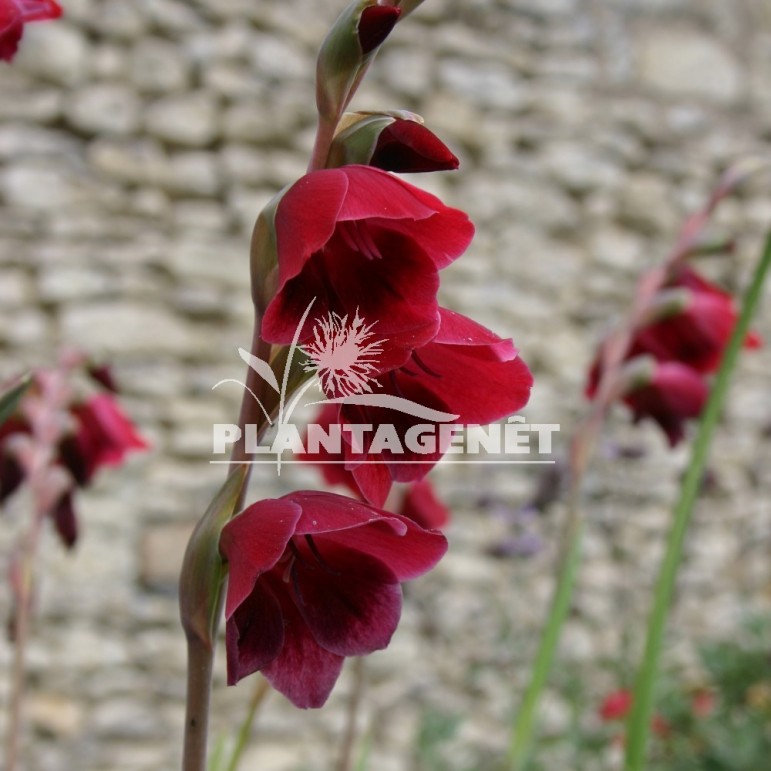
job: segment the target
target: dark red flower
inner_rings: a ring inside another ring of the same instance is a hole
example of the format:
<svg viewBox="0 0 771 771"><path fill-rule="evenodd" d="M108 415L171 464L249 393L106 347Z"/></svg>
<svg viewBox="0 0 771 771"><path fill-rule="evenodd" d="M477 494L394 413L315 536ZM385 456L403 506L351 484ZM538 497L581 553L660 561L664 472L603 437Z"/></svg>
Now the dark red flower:
<svg viewBox="0 0 771 771"><path fill-rule="evenodd" d="M12 60L17 51L19 42L23 34L24 23L58 18L62 13L61 7L53 0L0 0L0 59L8 61Z"/></svg>
<svg viewBox="0 0 771 771"><path fill-rule="evenodd" d="M269 342L289 345L310 302L314 303L298 338L301 343L310 338L315 324L332 313L353 318L357 314L369 324L376 323L375 334L387 342L387 350L380 360L383 372L407 361L411 350L433 339L439 324L437 300L438 270L447 266L465 250L473 237L473 226L463 212L445 206L439 199L381 170L365 166L351 165L340 168L315 171L298 180L282 197L274 214L279 278L276 294L267 306L262 328L263 337Z"/></svg>
<svg viewBox="0 0 771 771"><path fill-rule="evenodd" d="M82 404L71 407L71 412L78 424L75 433L64 440L60 446L60 458L62 463L70 472L81 487L89 482L99 467L120 465L128 451L148 449L148 444L138 433L134 425L120 408L114 398L107 394L101 394Z"/></svg>
<svg viewBox="0 0 771 771"><path fill-rule="evenodd" d="M628 715L632 705L632 695L630 691L625 689L620 689L607 695L600 706L598 713L601 719L606 722L622 720Z"/></svg>
<svg viewBox="0 0 771 771"><path fill-rule="evenodd" d="M357 32L362 52L365 56L382 44L388 36L397 22L401 13L401 9L395 6L377 5L372 5L367 7L362 11L357 28Z"/></svg>
<svg viewBox="0 0 771 771"><path fill-rule="evenodd" d="M684 364L673 362L653 363L653 373L650 382L624 396L624 402L633 410L635 422L645 418L650 418L658 423L667 436L671 446L675 446L684 437L684 424L687 419L699 417L707 400L709 390L703 375Z"/></svg>
<svg viewBox="0 0 771 771"><path fill-rule="evenodd" d="M402 173L425 172L457 169L459 165L458 159L437 136L422 124L414 120L397 119L381 131L370 161L370 165L387 171Z"/></svg>
<svg viewBox="0 0 771 771"><path fill-rule="evenodd" d="M710 373L718 368L724 351L737 320L737 311L733 297L702 277L690 267L683 266L665 288L670 289L684 288L689 292L687 307L681 312L646 326L637 331L629 357L649 352L660 361L678 361L704 373ZM745 341L746 347L755 348L760 345L760 338L752 332Z"/></svg>
<svg viewBox="0 0 771 771"><path fill-rule="evenodd" d="M346 656L364 655L387 646L397 626L401 610L401 581L419 576L435 565L447 549L443 535L421 529L412 520L382 511L352 499L328 493L303 491L253 504L224 527L219 544L230 567L226 602L226 636L230 685L258 670L299 708L323 706L336 681Z"/></svg>
<svg viewBox="0 0 771 771"><path fill-rule="evenodd" d="M511 340L503 339L470 319L446 309L440 309L441 326L433 340L413 353L410 361L400 368L378 378L372 391L377 395L402 399L432 410L456 416L451 423L467 425L485 425L511 415L528 403L533 380L529 369L519 356ZM341 404L336 422L345 425L372 425L374 430L364 439L376 439L378 426L393 426L401 446L395 451L380 449L368 441L357 453L350 440L344 447L347 469L351 471L362 495L374 505L383 505L393 481L414 482L423 478L447 450L436 422L390 406L370 406L356 402L354 396ZM434 442L414 451L406 440L409 432L417 432L421 424L434 427Z"/></svg>

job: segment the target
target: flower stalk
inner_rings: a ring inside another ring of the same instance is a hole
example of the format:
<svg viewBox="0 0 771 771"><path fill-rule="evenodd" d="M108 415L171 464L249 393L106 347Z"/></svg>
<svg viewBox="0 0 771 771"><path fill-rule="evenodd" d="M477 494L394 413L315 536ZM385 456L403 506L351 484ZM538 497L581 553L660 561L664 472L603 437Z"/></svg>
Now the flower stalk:
<svg viewBox="0 0 771 771"><path fill-rule="evenodd" d="M643 771L653 706L654 692L668 613L671 605L678 569L681 561L685 537L703 476L713 435L722 410L741 347L747 335L751 319L758 305L762 289L771 264L771 237L770 233L743 303L740 315L726 349L699 426L690 461L680 491L680 496L674 510L673 521L656 585L643 654L635 685L632 710L629 718L625 760L625 771Z"/></svg>
<svg viewBox="0 0 771 771"><path fill-rule="evenodd" d="M580 503L584 478L609 412L614 402L623 394L625 386L624 365L634 340L636 330L644 324L652 305L672 272L698 251L707 225L718 204L745 179L764 167L753 163L741 168L729 169L719 182L704 207L690 216L683 224L674 247L662 264L646 273L639 279L630 315L605 342L600 355L599 379L589 414L574 432L569 451L569 482L567 512L560 537L559 558L551 604L541 635L531 671L531 678L513 722L510 744L506 758L509 771L523 771L530 757L536 714L554 660L564 624L568 614L581 555L581 539L584 526ZM747 336L746 327L737 345L741 345Z"/></svg>

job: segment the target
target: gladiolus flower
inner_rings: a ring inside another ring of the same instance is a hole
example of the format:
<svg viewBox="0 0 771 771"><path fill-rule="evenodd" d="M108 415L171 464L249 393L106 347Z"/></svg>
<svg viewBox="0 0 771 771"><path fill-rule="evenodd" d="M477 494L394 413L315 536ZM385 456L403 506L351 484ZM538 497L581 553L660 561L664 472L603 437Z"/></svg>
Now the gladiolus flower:
<svg viewBox="0 0 771 771"><path fill-rule="evenodd" d="M446 541L441 534L424 530L409 519L373 508L365 503L329 493L302 491L252 504L223 528L219 547L230 568L226 602L226 636L228 663L228 683L232 684L258 670L299 708L322 707L334 685L346 656L362 655L387 647L396 628L401 613L401 581L417 577L432 568L446 551Z"/></svg>
<svg viewBox="0 0 771 771"><path fill-rule="evenodd" d="M667 289L682 288L689 292L687 305L683 311L641 328L636 334L630 357L648 352L660 361L678 361L700 372L709 373L717 369L738 317L733 297L702 277L690 267L684 266L675 278L667 284ZM762 343L757 335L750 333L744 343L747 348L757 348Z"/></svg>
<svg viewBox="0 0 771 771"><path fill-rule="evenodd" d="M278 268L278 290L266 309L262 330L264 339L275 344L290 344L309 304L314 303L298 338L301 343L310 338L315 323L331 314L353 318L357 313L369 323L376 322L376 334L388 342L388 354L381 357L382 372L405 363L411 351L435 337L439 324L437 299L438 271L463 253L473 237L473 226L463 212L445 206L439 199L383 171L369 167L352 165L312 172L293 185L282 197L275 212L275 231Z"/></svg>
<svg viewBox="0 0 771 771"><path fill-rule="evenodd" d="M505 340L468 318L445 309L440 309L441 326L434 339L413 353L410 361L402 367L377 379L376 393L402 398L427 408L457 416L452 422L467 425L485 425L513 414L528 402L533 380L530 372L510 340ZM374 506L383 504L393 482L415 482L423 478L448 449L439 442L418 452L410 449L403 440L410 429L428 421L397 409L342 403L336 422L344 424L367 424L376 427L382 425L393 426L403 452L376 449L370 444L356 452L350 443L345 445L346 468L352 472L359 490Z"/></svg>
<svg viewBox="0 0 771 771"><path fill-rule="evenodd" d="M24 24L34 21L54 19L62 15L62 8L53 0L0 0L0 59L11 62L17 51L19 42L23 34Z"/></svg>

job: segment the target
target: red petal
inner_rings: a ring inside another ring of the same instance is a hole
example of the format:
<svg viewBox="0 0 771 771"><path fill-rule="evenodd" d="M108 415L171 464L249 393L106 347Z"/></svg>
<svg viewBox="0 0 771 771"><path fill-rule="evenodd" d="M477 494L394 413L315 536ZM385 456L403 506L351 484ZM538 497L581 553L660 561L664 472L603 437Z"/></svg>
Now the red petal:
<svg viewBox="0 0 771 771"><path fill-rule="evenodd" d="M366 555L338 545L328 537L320 536L314 539L316 555L304 544L300 546L302 555L295 564L297 583L297 606L318 644L330 652L343 656L364 655L387 646L398 624L401 611L401 588L394 573L380 561Z"/></svg>
<svg viewBox="0 0 771 771"><path fill-rule="evenodd" d="M399 513L411 519L424 528L431 529L440 529L446 526L450 520L450 512L438 497L432 484L427 480L423 480L410 485L403 499L401 508Z"/></svg>
<svg viewBox="0 0 771 771"><path fill-rule="evenodd" d="M23 24L18 14L15 10L8 6L0 7L0 60L11 61L17 52L19 43L23 34Z"/></svg>
<svg viewBox="0 0 771 771"><path fill-rule="evenodd" d="M444 205L438 198L395 177L371 167L351 165L343 168L350 180L350 192L346 199L346 207L341 213L341 218L353 219L370 218L375 222L382 222L383 226L404 234L417 243L431 258L439 269L445 267L464 252L473 238L474 227L464 212Z"/></svg>
<svg viewBox="0 0 771 771"><path fill-rule="evenodd" d="M233 685L243 678L265 667L278 656L284 643L284 627L281 608L267 581L258 581L249 595L228 619L226 625L226 636L228 684Z"/></svg>
<svg viewBox="0 0 771 771"><path fill-rule="evenodd" d="M442 403L447 411L460 416L457 422L467 424L487 424L513 414L528 402L533 382L532 376L526 364L515 353L515 349L508 340L493 345L457 344L428 344L418 350L419 366L431 374L407 375L401 371L397 372L396 381L401 390L410 388L410 379L417 380ZM474 378L468 376L470 372L474 372Z"/></svg>
<svg viewBox="0 0 771 771"><path fill-rule="evenodd" d="M302 520L297 525L296 534L323 535L335 542L376 558L392 570L400 581L414 578L430 570L444 554L447 548L446 540L442 535L424 530L406 518L385 512L361 502L330 493L306 491L289 494L286 498L301 505L303 510Z"/></svg>
<svg viewBox="0 0 771 771"><path fill-rule="evenodd" d="M11 0L17 7L24 22L53 19L60 17L62 14L62 8L53 0Z"/></svg>
<svg viewBox="0 0 771 771"><path fill-rule="evenodd" d="M220 550L229 564L229 575L226 604L226 618L230 618L251 593L259 577L275 565L282 556L302 514L301 508L286 498L262 500L250 506L232 520L223 528L220 539Z"/></svg>
<svg viewBox="0 0 771 771"><path fill-rule="evenodd" d="M355 466L351 472L357 489L366 500L371 504L378 507L384 506L392 486L392 479L387 466L385 462L379 463L366 462ZM372 457L367 455L367 460L371 461Z"/></svg>
<svg viewBox="0 0 771 771"><path fill-rule="evenodd" d="M279 291L287 281L300 273L307 259L325 245L333 234L348 187L348 177L339 169L317 171L301 178L284 194L277 208L275 218L276 237L279 269Z"/></svg>
<svg viewBox="0 0 771 771"><path fill-rule="evenodd" d="M317 708L323 706L336 682L342 668L344 657L327 651L317 643L293 602L286 596L281 596L282 613L284 625L284 643L279 654L267 667L263 668L262 673L275 689L282 693L298 708Z"/></svg>

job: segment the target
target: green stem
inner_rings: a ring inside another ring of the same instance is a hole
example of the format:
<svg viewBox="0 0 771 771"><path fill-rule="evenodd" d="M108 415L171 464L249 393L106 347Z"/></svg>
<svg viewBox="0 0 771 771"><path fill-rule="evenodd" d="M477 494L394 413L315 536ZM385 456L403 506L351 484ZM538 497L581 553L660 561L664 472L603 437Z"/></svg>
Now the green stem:
<svg viewBox="0 0 771 771"><path fill-rule="evenodd" d="M192 634L188 634L188 670L183 759L182 771L205 771L206 767L208 728L211 694L211 683L216 635L216 625L209 645ZM231 459L235 464L248 461L245 443L245 426L252 423L263 426L258 408L264 390L262 382L252 368L248 366L246 380L248 388L243 395L239 417L242 438L234 446ZM253 355L268 359L271 346L264 342L260 335L260 317L256 314L252 342L250 350ZM247 490L252 466L246 465L244 482L235 509L236 513L241 507ZM218 595L213 603L220 609L225 586L224 581L217 589ZM252 398L250 391L258 395L258 401ZM181 595L184 587L180 587Z"/></svg>
<svg viewBox="0 0 771 771"><path fill-rule="evenodd" d="M247 744L251 734L252 726L257 711L269 691L269 684L263 677L259 677L249 705L247 713L240 727L235 746L229 762L226 767L226 771L236 771L242 754Z"/></svg>
<svg viewBox="0 0 771 771"><path fill-rule="evenodd" d="M765 248L745 297L740 315L728 344L701 420L687 471L680 492L680 497L674 510L673 521L655 590L644 651L635 686L633 705L628 724L628 738L626 746L625 771L643 771L653 705L654 690L668 612L671 604L678 568L681 560L685 536L703 475L711 442L728 390L730 379L749 328L751 318L759 302L762 287L771 263L771 235L769 235Z"/></svg>
<svg viewBox="0 0 771 771"><path fill-rule="evenodd" d="M530 679L514 724L507 760L508 768L512 771L520 771L525 768L530 754L534 723L541 694L548 679L561 635L561 630L568 615L577 571L580 561L583 524L574 499L570 504L569 519L562 537L560 567L550 609L533 666Z"/></svg>
<svg viewBox="0 0 771 771"><path fill-rule="evenodd" d="M353 677L352 688L346 711L346 726L344 736L342 741L340 755L336 767L336 771L350 771L352 763L353 752L356 741L357 729L357 719L363 696L365 681L365 659L360 656L353 659L351 666Z"/></svg>
<svg viewBox="0 0 771 771"><path fill-rule="evenodd" d="M209 707L214 649L195 637L188 637L188 658L187 671L188 677L183 760L182 771L206 771L206 752L208 732Z"/></svg>

